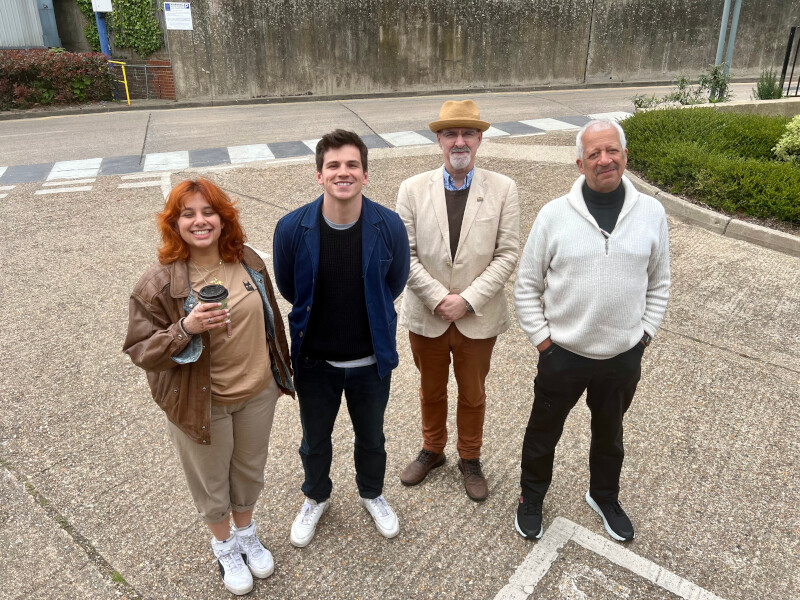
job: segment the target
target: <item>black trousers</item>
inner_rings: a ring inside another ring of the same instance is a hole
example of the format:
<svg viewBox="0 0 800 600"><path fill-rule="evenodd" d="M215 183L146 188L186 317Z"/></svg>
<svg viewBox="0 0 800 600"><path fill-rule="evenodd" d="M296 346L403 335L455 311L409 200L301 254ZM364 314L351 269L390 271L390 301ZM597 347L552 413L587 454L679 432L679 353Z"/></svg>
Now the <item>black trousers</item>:
<svg viewBox="0 0 800 600"><path fill-rule="evenodd" d="M561 437L567 416L583 393L587 390L587 404L591 412L591 442L589 459L590 477L589 492L596 502L605 502L617 500L624 453L623 440L623 418L631 403L641 375L641 361L645 346L638 342L633 348L610 359L600 360L585 358L553 344L540 355L534 385L534 400L523 443L521 466L521 482L522 494L526 499L543 500L551 482L556 445Z"/></svg>

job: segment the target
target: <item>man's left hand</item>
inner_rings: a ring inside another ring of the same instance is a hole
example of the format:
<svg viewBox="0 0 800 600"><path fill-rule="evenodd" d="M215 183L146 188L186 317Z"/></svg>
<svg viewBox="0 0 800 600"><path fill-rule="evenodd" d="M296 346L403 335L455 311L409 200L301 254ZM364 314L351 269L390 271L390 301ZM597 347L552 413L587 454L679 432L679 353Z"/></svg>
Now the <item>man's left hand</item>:
<svg viewBox="0 0 800 600"><path fill-rule="evenodd" d="M448 294L435 308L434 313L442 318L445 322L453 322L464 316L467 312L466 301L463 297L458 294Z"/></svg>

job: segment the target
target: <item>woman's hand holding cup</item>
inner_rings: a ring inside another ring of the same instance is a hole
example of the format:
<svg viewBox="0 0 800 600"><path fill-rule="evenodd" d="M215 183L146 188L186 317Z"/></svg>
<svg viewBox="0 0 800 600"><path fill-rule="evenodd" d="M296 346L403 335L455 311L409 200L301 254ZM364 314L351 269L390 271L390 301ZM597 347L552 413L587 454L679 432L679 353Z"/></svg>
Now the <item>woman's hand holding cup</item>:
<svg viewBox="0 0 800 600"><path fill-rule="evenodd" d="M195 335L210 330L225 326L230 322L230 315L229 310L220 308L223 304L219 302L209 303L199 302L193 309L183 322L183 327L186 332L191 335Z"/></svg>

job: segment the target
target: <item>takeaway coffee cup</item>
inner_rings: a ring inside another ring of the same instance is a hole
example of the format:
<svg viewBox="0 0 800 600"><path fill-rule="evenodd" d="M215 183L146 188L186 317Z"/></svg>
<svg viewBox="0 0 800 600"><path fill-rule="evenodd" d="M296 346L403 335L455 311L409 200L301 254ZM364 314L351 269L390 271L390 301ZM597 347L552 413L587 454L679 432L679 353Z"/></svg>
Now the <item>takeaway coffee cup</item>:
<svg viewBox="0 0 800 600"><path fill-rule="evenodd" d="M215 284L207 285L200 290L198 296L200 302L205 303L214 303L218 302L222 305L218 308L227 309L228 305L228 291L223 285ZM229 319L227 325L227 337L232 337L232 327Z"/></svg>
<svg viewBox="0 0 800 600"><path fill-rule="evenodd" d="M220 309L227 309L228 290L224 286L216 284L207 285L199 291L199 300L203 303L215 303L217 302L221 303Z"/></svg>

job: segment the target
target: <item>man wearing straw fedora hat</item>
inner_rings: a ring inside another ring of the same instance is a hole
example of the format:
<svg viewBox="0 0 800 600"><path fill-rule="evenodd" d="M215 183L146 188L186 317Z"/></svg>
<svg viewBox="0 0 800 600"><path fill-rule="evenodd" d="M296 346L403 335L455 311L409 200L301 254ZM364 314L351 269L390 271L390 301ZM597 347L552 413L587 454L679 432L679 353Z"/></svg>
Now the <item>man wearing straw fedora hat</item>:
<svg viewBox="0 0 800 600"><path fill-rule="evenodd" d="M466 493L472 500L481 501L488 497L488 487L480 461L486 398L485 383L496 338L510 326L504 286L515 269L519 252L519 205L516 183L506 176L475 167L476 154L489 123L481 119L477 105L472 100L444 102L437 119L428 126L435 133L444 158L444 166L412 177L401 183L398 195L397 210L405 224L409 237L411 256L410 273L402 306L401 323L409 329L410 347L419 372L423 445L417 457L400 474L401 483L411 486L422 482L429 472L445 463L444 451L447 440L447 391L451 358L458 387L457 414L459 469L463 474Z"/></svg>

